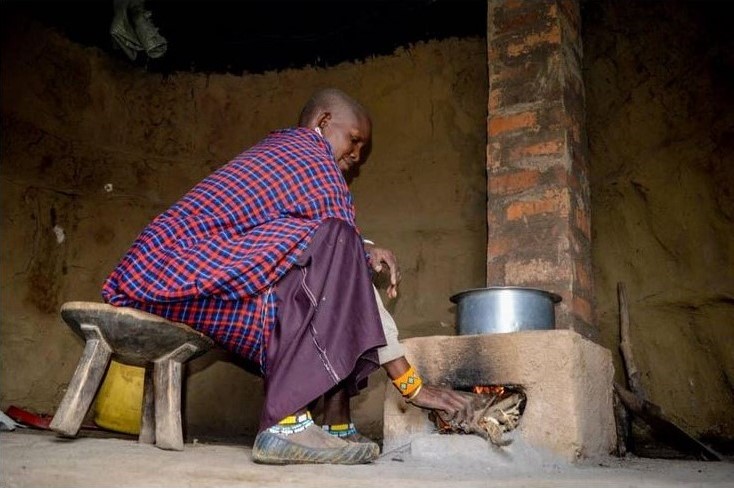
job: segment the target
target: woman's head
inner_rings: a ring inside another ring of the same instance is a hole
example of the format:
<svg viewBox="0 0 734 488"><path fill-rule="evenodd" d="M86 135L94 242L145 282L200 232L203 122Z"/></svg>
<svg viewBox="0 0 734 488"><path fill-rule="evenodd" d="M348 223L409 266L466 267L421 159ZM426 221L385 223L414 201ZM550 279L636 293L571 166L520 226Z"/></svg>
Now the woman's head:
<svg viewBox="0 0 734 488"><path fill-rule="evenodd" d="M306 104L303 109L299 118L299 126L311 128L320 132L330 145L338 165L342 171L346 173L355 166L364 162L368 158L371 141L371 120L367 111L356 101L340 90L330 88L316 92Z"/></svg>

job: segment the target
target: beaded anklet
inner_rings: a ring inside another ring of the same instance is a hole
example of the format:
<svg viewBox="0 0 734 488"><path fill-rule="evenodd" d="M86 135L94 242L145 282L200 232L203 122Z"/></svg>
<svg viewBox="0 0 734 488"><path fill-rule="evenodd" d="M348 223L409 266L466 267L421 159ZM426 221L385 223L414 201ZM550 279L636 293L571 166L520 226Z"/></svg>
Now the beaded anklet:
<svg viewBox="0 0 734 488"><path fill-rule="evenodd" d="M310 412L305 413L297 416L293 415L286 417L273 426L268 429L269 432L277 434L286 435L294 434L306 430L309 426L314 424Z"/></svg>
<svg viewBox="0 0 734 488"><path fill-rule="evenodd" d="M354 424L355 423L347 423L343 424L332 424L330 425L326 424L322 425L322 429L332 435L342 438L350 436L358 433Z"/></svg>

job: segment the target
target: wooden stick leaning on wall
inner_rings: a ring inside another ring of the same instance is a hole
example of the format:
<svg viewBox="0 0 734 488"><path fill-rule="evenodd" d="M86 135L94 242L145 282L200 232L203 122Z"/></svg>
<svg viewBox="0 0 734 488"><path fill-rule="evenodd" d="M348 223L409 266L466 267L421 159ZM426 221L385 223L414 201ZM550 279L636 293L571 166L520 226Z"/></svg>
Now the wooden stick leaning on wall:
<svg viewBox="0 0 734 488"><path fill-rule="evenodd" d="M617 287L620 314L619 318L620 326L620 350L624 362L628 384L632 392L641 400L647 400L648 398L642 386L641 375L634 360L630 337L630 322L628 304L626 294L626 288L623 282L618 282Z"/></svg>
<svg viewBox="0 0 734 488"><path fill-rule="evenodd" d="M623 370L627 379L631 368L637 373L637 371L633 364L630 368L629 362L632 362L632 356L629 337L629 316L624 286L624 284L619 282L617 286L618 296L620 335L620 350L623 362ZM632 421L631 416L624 404L618 391L613 400L613 405L615 417L617 436L617 454L621 457L625 457L630 446Z"/></svg>
<svg viewBox="0 0 734 488"><path fill-rule="evenodd" d="M710 461L722 461L721 455L699 441L666 417L659 406L646 400L639 399L636 395L619 384L615 383L614 388L625 407L649 425L660 439L681 451L692 454L703 460Z"/></svg>

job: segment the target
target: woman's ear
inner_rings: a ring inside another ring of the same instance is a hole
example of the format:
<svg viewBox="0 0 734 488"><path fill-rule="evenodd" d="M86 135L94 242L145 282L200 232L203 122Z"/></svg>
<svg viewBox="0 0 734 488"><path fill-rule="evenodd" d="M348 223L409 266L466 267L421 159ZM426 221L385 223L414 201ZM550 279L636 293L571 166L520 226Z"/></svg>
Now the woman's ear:
<svg viewBox="0 0 734 488"><path fill-rule="evenodd" d="M316 127L320 128L322 130L326 127L331 119L332 116L330 112L320 112L316 118Z"/></svg>

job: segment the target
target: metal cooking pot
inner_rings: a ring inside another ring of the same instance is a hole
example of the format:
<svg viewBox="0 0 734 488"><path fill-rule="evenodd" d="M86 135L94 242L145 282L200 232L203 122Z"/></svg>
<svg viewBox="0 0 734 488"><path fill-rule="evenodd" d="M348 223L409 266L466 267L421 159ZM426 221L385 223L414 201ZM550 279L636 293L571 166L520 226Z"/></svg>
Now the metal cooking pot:
<svg viewBox="0 0 734 488"><path fill-rule="evenodd" d="M465 290L450 297L450 301L457 304L456 316L457 320L457 334L464 335L516 332L526 330L551 330L555 328L555 304L561 301L561 296L540 289L508 286Z"/></svg>

